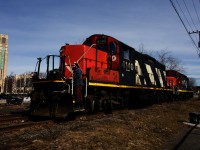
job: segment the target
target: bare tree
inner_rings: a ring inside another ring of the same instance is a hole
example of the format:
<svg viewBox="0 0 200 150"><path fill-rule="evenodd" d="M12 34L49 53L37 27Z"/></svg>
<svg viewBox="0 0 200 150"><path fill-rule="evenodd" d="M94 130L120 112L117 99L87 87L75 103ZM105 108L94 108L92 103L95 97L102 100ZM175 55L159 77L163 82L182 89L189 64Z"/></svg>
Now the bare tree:
<svg viewBox="0 0 200 150"><path fill-rule="evenodd" d="M144 45L142 42L139 46L138 51L139 52L143 54L144 52L145 54Z"/></svg>
<svg viewBox="0 0 200 150"><path fill-rule="evenodd" d="M181 61L177 58L173 57L170 52L165 50L160 50L162 51L157 51L157 57L158 61L159 61L166 66L166 69L171 70L175 70L181 72L185 72L185 70L182 64L181 65Z"/></svg>
<svg viewBox="0 0 200 150"><path fill-rule="evenodd" d="M189 78L189 86L191 87L196 86L196 79L194 78Z"/></svg>
<svg viewBox="0 0 200 150"><path fill-rule="evenodd" d="M140 44L139 48L138 49L139 52L144 54L145 53L155 58L161 63L165 65L167 70L174 70L184 73L185 71L185 70L179 59L172 56L170 51L164 50L154 52L156 51L152 51L146 50L145 51L144 44Z"/></svg>
<svg viewBox="0 0 200 150"><path fill-rule="evenodd" d="M139 46L138 51L139 52L143 54L147 54L153 57L154 55L154 51L150 50L146 50L144 44L142 42Z"/></svg>

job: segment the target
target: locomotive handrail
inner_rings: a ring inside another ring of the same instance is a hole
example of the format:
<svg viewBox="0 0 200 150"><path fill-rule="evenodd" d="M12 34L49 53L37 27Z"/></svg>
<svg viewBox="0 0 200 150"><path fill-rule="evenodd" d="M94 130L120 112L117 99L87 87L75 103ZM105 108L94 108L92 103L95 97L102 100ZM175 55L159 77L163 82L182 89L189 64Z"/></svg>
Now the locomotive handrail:
<svg viewBox="0 0 200 150"><path fill-rule="evenodd" d="M71 70L70 70L72 74L72 82L71 81L72 85L71 84L72 88L71 91L72 89L72 96L73 94L73 87L74 81L74 77L73 73L74 74L72 70L72 66L71 63L69 55L68 56L70 68Z"/></svg>
<svg viewBox="0 0 200 150"><path fill-rule="evenodd" d="M77 60L77 64L84 56L92 47L96 45L97 44L93 44L88 48L89 49L85 51L82 56L79 56L81 57Z"/></svg>
<svg viewBox="0 0 200 150"><path fill-rule="evenodd" d="M71 89L71 93L73 95L73 82L74 82L74 78L73 77L72 65L71 64L70 58L69 55L67 56L68 57L69 65L65 62L65 65L64 66L67 67L67 69L71 72L72 76L71 79L72 81L71 81L71 87L72 87ZM67 67L67 66L69 66ZM69 67L69 68L68 68Z"/></svg>
<svg viewBox="0 0 200 150"><path fill-rule="evenodd" d="M68 84L68 93L70 93L70 88L71 90L70 84Z"/></svg>
<svg viewBox="0 0 200 150"><path fill-rule="evenodd" d="M68 93L70 93L70 88L71 90L71 95L75 94L73 92L74 85L73 87L73 79L71 76L70 80L71 78L71 84L72 85L68 84L68 90L69 88ZM86 76L85 81L85 93L84 97L86 98L88 94L88 80Z"/></svg>
<svg viewBox="0 0 200 150"><path fill-rule="evenodd" d="M87 92L88 84L88 80L86 76L85 81L85 97L84 95L85 99L87 96Z"/></svg>

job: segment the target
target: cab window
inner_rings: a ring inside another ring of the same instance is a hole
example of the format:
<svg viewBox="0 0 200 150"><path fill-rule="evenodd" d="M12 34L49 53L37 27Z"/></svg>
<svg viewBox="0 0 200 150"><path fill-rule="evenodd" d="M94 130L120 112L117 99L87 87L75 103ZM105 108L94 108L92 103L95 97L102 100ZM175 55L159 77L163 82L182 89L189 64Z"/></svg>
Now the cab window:
<svg viewBox="0 0 200 150"><path fill-rule="evenodd" d="M124 50L124 59L129 60L130 60L130 55L129 50Z"/></svg>
<svg viewBox="0 0 200 150"><path fill-rule="evenodd" d="M115 55L117 50L117 46L116 42L110 42L109 44L111 55Z"/></svg>

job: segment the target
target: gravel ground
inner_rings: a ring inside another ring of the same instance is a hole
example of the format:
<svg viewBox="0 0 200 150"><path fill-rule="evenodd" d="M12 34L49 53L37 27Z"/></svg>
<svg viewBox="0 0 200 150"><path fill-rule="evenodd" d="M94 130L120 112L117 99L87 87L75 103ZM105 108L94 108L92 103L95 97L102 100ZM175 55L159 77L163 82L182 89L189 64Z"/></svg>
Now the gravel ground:
<svg viewBox="0 0 200 150"><path fill-rule="evenodd" d="M165 149L172 148L174 143L183 132L187 126L182 123L184 121L188 121L188 112L198 112L200 107L200 100L194 99L183 101L177 101L173 103L166 103L153 105L142 109L129 110L113 111L113 114L107 115L77 116L76 120L56 123L50 121L46 124L38 125L28 128L24 128L17 131L7 132L1 133L0 140L0 149L11 149L22 150L37 149L69 149L75 150L84 149L100 149L106 149L146 150Z"/></svg>

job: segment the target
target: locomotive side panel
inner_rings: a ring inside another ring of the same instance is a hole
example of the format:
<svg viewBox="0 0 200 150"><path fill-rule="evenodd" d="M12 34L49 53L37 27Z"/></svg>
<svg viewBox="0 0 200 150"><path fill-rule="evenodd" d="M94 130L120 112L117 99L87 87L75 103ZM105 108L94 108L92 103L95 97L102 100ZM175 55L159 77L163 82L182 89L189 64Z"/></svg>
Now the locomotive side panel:
<svg viewBox="0 0 200 150"><path fill-rule="evenodd" d="M153 58L145 54L142 54L136 51L135 52L135 62L136 80L136 85L146 86L150 87L163 88L166 86L165 71L165 66L161 64Z"/></svg>
<svg viewBox="0 0 200 150"><path fill-rule="evenodd" d="M119 46L120 60L119 70L120 74L120 84L127 85L135 85L135 72L136 74L135 69L135 50L132 48L128 46L121 42L119 42Z"/></svg>

